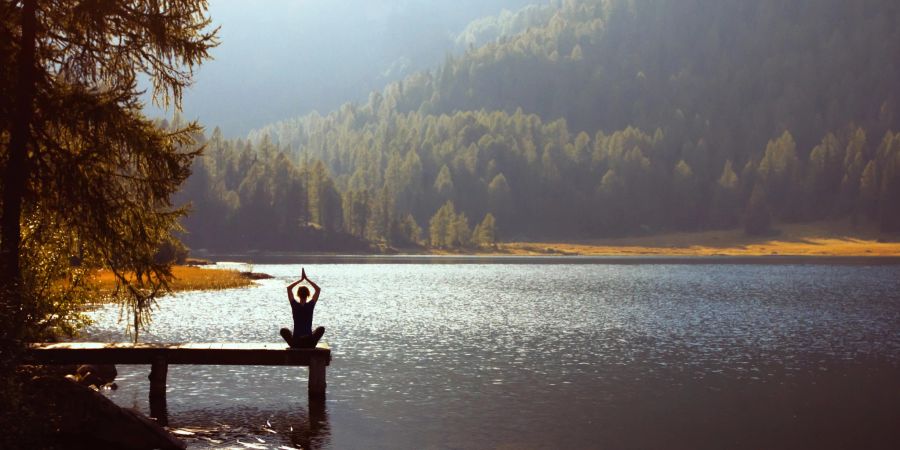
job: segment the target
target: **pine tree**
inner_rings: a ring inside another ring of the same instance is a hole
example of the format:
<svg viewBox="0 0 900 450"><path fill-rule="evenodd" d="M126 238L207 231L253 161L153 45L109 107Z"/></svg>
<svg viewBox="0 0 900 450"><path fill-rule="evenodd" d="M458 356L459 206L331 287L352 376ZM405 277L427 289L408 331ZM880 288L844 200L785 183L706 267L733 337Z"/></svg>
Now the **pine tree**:
<svg viewBox="0 0 900 450"><path fill-rule="evenodd" d="M156 294L164 290L171 274L169 265L155 263L152 257L161 243L168 241L182 210L172 206L170 197L187 177L196 152L189 149L200 128L193 122L177 129L163 130L142 115L135 81L140 74L148 75L156 103L179 106L183 89L191 82L193 68L209 57L208 50L216 44L216 30L210 30L205 1L193 0L112 2L77 4L62 0L25 0L3 5L2 25L5 37L0 54L0 85L15 86L14 95L0 95L0 135L9 136L8 144L3 146L2 173L3 192L0 237L0 283L3 287L0 327L4 341L22 336L21 332L44 318L32 313L43 299L24 284L24 270L40 268L40 262L23 259L22 223L33 221L52 226L55 234L64 233L85 252L85 259L111 268L126 294L122 299L132 312L134 339ZM50 239L49 234L30 239ZM57 248L64 255L71 249Z"/></svg>
<svg viewBox="0 0 900 450"><path fill-rule="evenodd" d="M373 198L371 213L366 227L367 233L367 239L371 241L379 241L390 240L390 225L393 220L393 213L392 198L386 184Z"/></svg>
<svg viewBox="0 0 900 450"><path fill-rule="evenodd" d="M570 54L570 58L574 61L580 61L584 58L582 49L580 45L576 44L573 48Z"/></svg>
<svg viewBox="0 0 900 450"><path fill-rule="evenodd" d="M473 240L475 244L481 247L493 247L496 243L497 228L495 218L491 213L487 213L482 221L475 229L473 233Z"/></svg>
<svg viewBox="0 0 900 450"><path fill-rule="evenodd" d="M877 215L877 208L880 188L880 184L878 178L878 169L875 160L871 160L865 167L860 178L859 191L859 199L858 204L861 211L870 219L875 219Z"/></svg>
<svg viewBox="0 0 900 450"><path fill-rule="evenodd" d="M456 218L455 207L451 201L447 201L432 217L429 222L429 227L430 243L432 247L439 248L447 248L452 247L454 234L454 223Z"/></svg>
<svg viewBox="0 0 900 450"><path fill-rule="evenodd" d="M752 192L744 214L744 229L746 234L753 236L764 235L770 232L771 228L771 213L767 201L765 191L761 183L757 183Z"/></svg>
<svg viewBox="0 0 900 450"><path fill-rule="evenodd" d="M450 170L447 165L443 165L440 170L436 178L433 186L435 191L441 199L450 199L454 191L454 185Z"/></svg>
<svg viewBox="0 0 900 450"><path fill-rule="evenodd" d="M820 144L813 148L809 155L807 181L807 189L806 196L808 197L807 208L816 209L810 212L809 216L822 216L833 212L821 207L821 205L836 197L840 187L842 156L839 148L840 144L835 134L829 133L822 139Z"/></svg>
<svg viewBox="0 0 900 450"><path fill-rule="evenodd" d="M882 231L887 232L895 232L900 231L900 187L900 135L888 132L885 137L879 150L878 156L882 163L881 187L878 200L879 216L879 224Z"/></svg>
<svg viewBox="0 0 900 450"><path fill-rule="evenodd" d="M721 174L714 188L713 201L711 212L712 225L716 227L729 228L738 225L740 220L740 200L739 196L740 180L733 168L731 160L727 160Z"/></svg>
<svg viewBox="0 0 900 450"><path fill-rule="evenodd" d="M450 247L457 248L463 248L471 246L472 242L472 232L469 225L467 216L463 213L459 213L452 219L450 228L446 240Z"/></svg>
<svg viewBox="0 0 900 450"><path fill-rule="evenodd" d="M672 189L675 200L672 205L673 211L672 215L675 220L675 225L683 229L693 229L700 218L698 216L698 205L700 201L700 192L692 169L684 160L680 160L675 166L673 170L672 185Z"/></svg>
<svg viewBox="0 0 900 450"><path fill-rule="evenodd" d="M422 238L422 230L416 221L412 214L407 214L398 224L396 228L397 232L392 241L402 244L413 245L419 245Z"/></svg>
<svg viewBox="0 0 900 450"><path fill-rule="evenodd" d="M359 237L364 237L366 233L366 225L369 221L370 209L368 190L348 190L344 192L342 201L344 217L344 223L345 231L350 234Z"/></svg>
<svg viewBox="0 0 900 450"><path fill-rule="evenodd" d="M796 144L790 132L786 130L778 139L770 141L766 148L764 155L759 165L758 174L766 191L767 203L771 204L780 217L793 216L798 212L792 209L797 199L797 185L794 181L798 173L797 169L799 163L796 151Z"/></svg>

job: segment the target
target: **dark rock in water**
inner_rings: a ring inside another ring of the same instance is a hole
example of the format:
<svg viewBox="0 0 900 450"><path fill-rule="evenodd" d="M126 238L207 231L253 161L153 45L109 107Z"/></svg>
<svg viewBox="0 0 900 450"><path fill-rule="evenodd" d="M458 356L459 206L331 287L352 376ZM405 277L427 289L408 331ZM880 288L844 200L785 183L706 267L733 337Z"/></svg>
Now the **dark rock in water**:
<svg viewBox="0 0 900 450"><path fill-rule="evenodd" d="M26 384L26 389L33 399L31 405L39 417L43 417L51 423L51 429L55 430L60 440L73 448L163 449L185 449L185 444L153 421L136 411L120 407L93 389L81 385L67 378L55 377L37 377Z"/></svg>
<svg viewBox="0 0 900 450"><path fill-rule="evenodd" d="M243 277L251 280L270 279L274 278L274 277L268 274L263 273L249 272L245 271L240 273Z"/></svg>
<svg viewBox="0 0 900 450"><path fill-rule="evenodd" d="M192 258L190 257L185 260L184 264L188 266L203 266L215 264L211 261L206 259L198 258Z"/></svg>
<svg viewBox="0 0 900 450"><path fill-rule="evenodd" d="M78 378L76 381L83 385L88 386L102 387L111 383L115 380L117 373L115 365L109 364L86 364L78 367L76 373Z"/></svg>

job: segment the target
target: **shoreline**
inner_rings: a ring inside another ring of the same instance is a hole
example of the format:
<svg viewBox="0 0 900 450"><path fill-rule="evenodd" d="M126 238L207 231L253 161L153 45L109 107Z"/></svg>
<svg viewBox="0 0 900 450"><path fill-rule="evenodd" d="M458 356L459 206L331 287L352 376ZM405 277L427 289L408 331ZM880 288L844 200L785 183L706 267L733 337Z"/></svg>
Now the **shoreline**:
<svg viewBox="0 0 900 450"><path fill-rule="evenodd" d="M238 254L226 254L216 255L218 263L275 264L600 264L623 265L658 264L715 264L804 265L900 265L900 256L854 256L792 255L718 255L712 256L692 255L520 255L498 254L407 254L385 255L329 254L296 254L275 253L271 254L255 254L252 258Z"/></svg>
<svg viewBox="0 0 900 450"><path fill-rule="evenodd" d="M218 268L213 265L199 267L191 265L173 265L172 272L174 277L169 286L171 293L200 290L216 290L246 287L254 284L254 280L269 277L268 275L237 271L232 269ZM109 270L101 269L96 274L101 292L112 292L115 285L115 280Z"/></svg>
<svg viewBox="0 0 900 450"><path fill-rule="evenodd" d="M768 236L746 236L740 229L660 234L643 236L599 239L501 242L491 248L477 248L453 250L422 248L400 248L390 253L293 252L277 251L220 252L201 252L201 256L212 260L257 263L344 262L423 263L510 262L575 262L616 264L689 263L718 264L722 263L793 264L893 264L900 260L900 235L885 235L869 228L854 226L848 222L822 222L809 224L789 224L779 226L779 230Z"/></svg>

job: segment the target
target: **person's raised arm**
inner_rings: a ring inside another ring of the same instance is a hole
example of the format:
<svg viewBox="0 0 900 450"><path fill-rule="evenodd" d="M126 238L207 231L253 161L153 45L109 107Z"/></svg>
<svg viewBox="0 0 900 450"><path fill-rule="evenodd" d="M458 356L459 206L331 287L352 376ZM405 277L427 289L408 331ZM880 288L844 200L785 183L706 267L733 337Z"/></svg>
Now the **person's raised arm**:
<svg viewBox="0 0 900 450"><path fill-rule="evenodd" d="M314 289L315 291L312 298L309 302L315 302L318 300L321 290L319 286L314 282L307 278L306 279ZM304 275L305 277L305 273L304 271Z"/></svg>
<svg viewBox="0 0 900 450"><path fill-rule="evenodd" d="M294 287L303 281L303 277L301 279L294 282L287 286L287 291L289 302L292 304L296 303L296 299L294 298L293 289Z"/></svg>

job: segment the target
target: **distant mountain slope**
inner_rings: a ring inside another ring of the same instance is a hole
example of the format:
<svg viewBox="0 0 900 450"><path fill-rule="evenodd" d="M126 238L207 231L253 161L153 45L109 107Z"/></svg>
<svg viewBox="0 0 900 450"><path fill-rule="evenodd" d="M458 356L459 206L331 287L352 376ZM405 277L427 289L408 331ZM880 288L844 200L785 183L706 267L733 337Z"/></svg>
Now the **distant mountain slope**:
<svg viewBox="0 0 900 450"><path fill-rule="evenodd" d="M455 42L458 50L464 51L468 49L478 47L517 35L533 27L541 27L556 13L557 8L550 5L530 5L515 12L507 10L502 11L498 16L489 16L474 20L456 37Z"/></svg>
<svg viewBox="0 0 900 450"><path fill-rule="evenodd" d="M528 23L520 34L503 36L448 60L434 71L416 74L371 95L364 105L348 104L325 116L315 114L272 124L250 133L250 143L227 144L269 162L281 151L285 161L304 168L320 159L340 198L329 226L370 240L417 239L408 232L421 223L428 242L440 246L456 246L472 240L472 225L491 215L503 236L594 236L744 226L750 233L764 233L772 220L798 221L849 216L877 221L885 231L900 229L900 137L889 131L900 127L897 111L900 44L900 3L889 0L798 0L790 2L775 0L585 0L567 1L548 10L539 8L480 22L495 30L515 30ZM220 165L238 156L220 156ZM286 183L273 174L268 183Z"/></svg>
<svg viewBox="0 0 900 450"><path fill-rule="evenodd" d="M205 64L195 78L195 85L185 93L183 115L213 127L221 126L229 137L242 136L252 129L283 118L304 114L314 110L329 111L346 102L364 99L369 92L417 71L437 65L454 46L455 35L470 21L488 14L497 14L504 8L518 8L539 0L457 0L447 1L417 0L269 0L258 2L211 0L209 13L220 29L222 44L211 52L215 59ZM163 115L152 107L148 112L152 115Z"/></svg>
<svg viewBox="0 0 900 450"><path fill-rule="evenodd" d="M398 86L391 86L383 95L393 95L397 112L419 111L434 114L483 109L532 112L547 120L565 117L571 129L592 133L598 130L612 131L630 126L677 131L691 144L702 138L727 158L745 157L759 152L769 138L790 129L801 148L811 148L825 133L853 122L879 134L900 121L897 108L900 73L900 3L889 0L798 0L794 1L682 0L600 1L568 1L541 25L450 59L435 72L410 77ZM505 21L512 24L521 19L508 14Z"/></svg>

